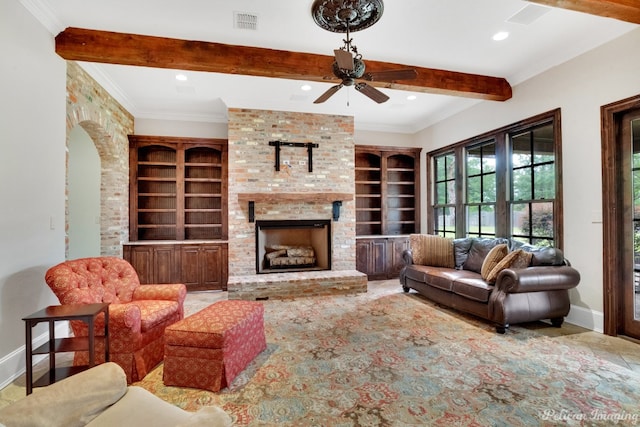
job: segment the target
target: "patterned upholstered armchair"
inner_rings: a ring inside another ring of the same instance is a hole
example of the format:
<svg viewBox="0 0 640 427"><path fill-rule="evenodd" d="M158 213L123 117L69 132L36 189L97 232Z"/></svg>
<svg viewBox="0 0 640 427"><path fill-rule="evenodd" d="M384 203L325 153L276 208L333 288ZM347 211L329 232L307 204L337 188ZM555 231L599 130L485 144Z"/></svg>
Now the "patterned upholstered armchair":
<svg viewBox="0 0 640 427"><path fill-rule="evenodd" d="M45 275L46 282L62 304L85 304L105 302L109 304L109 359L121 366L126 374L128 383L139 381L154 367L162 361L164 353L164 331L166 327L184 318L184 300L186 296L186 286L182 284L141 285L136 271L126 260L115 257L95 257L67 261L50 268ZM88 336L88 327L86 323L79 321L70 321L74 336ZM74 365L88 365L88 351L77 351L74 356ZM96 340L96 363L102 362L104 358L104 349L102 340ZM104 315L95 321L95 336L104 335Z"/></svg>

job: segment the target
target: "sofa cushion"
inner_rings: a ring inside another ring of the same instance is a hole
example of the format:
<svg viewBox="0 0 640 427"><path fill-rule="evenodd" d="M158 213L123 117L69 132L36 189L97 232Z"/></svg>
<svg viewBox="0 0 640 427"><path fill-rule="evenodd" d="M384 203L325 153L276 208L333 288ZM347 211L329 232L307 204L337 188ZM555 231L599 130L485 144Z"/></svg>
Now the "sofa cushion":
<svg viewBox="0 0 640 427"><path fill-rule="evenodd" d="M150 330L157 325L165 321L179 310L179 305L177 301L159 300L137 300L128 304L134 305L139 307L141 312L141 322L140 327L142 333Z"/></svg>
<svg viewBox="0 0 640 427"><path fill-rule="evenodd" d="M564 254L560 249L552 247L543 247L527 244L513 239L510 250L512 251L520 249L533 254L531 261L531 266L557 266L565 264Z"/></svg>
<svg viewBox="0 0 640 427"><path fill-rule="evenodd" d="M558 266L564 264L564 257L563 252L559 249L551 247L546 248L542 248L537 251L533 251L532 253L531 266Z"/></svg>
<svg viewBox="0 0 640 427"><path fill-rule="evenodd" d="M410 246L412 250L414 263L416 264L440 267L454 268L455 264L453 250L453 240L434 235L420 234L410 234Z"/></svg>
<svg viewBox="0 0 640 427"><path fill-rule="evenodd" d="M474 239L472 238L461 238L453 240L454 248L455 268L461 269L466 260L468 256L471 245Z"/></svg>
<svg viewBox="0 0 640 427"><path fill-rule="evenodd" d="M505 269L510 268L525 268L529 266L532 258L532 254L521 249L518 249L507 254L490 272L485 279L487 283L495 283L500 272Z"/></svg>
<svg viewBox="0 0 640 427"><path fill-rule="evenodd" d="M483 280L479 277L471 278L467 277L463 277L454 281L452 285L452 291L456 294L464 297L473 300L485 303L488 302L491 293L494 287Z"/></svg>
<svg viewBox="0 0 640 427"><path fill-rule="evenodd" d="M112 362L107 362L57 382L46 387L35 389L33 393L5 407L0 410L0 423L10 426L51 427L67 427L84 426L107 408L120 400L127 390L126 375L118 365Z"/></svg>
<svg viewBox="0 0 640 427"><path fill-rule="evenodd" d="M507 239L495 238L488 238L484 239L476 238L472 241L468 256L462 267L463 269L473 271L477 273L481 273L482 265L487 255L491 249L499 244L507 243Z"/></svg>
<svg viewBox="0 0 640 427"><path fill-rule="evenodd" d="M487 255L484 260L481 269L481 274L482 278L486 280L487 276L491 271L508 253L508 249L507 244L500 244L492 248Z"/></svg>
<svg viewBox="0 0 640 427"><path fill-rule="evenodd" d="M423 266L414 264L405 270L405 278L418 282L422 282L436 288L451 292L452 290L452 285L454 281L463 278L476 279L480 279L480 276L476 273L469 271L452 269L447 267L443 267Z"/></svg>

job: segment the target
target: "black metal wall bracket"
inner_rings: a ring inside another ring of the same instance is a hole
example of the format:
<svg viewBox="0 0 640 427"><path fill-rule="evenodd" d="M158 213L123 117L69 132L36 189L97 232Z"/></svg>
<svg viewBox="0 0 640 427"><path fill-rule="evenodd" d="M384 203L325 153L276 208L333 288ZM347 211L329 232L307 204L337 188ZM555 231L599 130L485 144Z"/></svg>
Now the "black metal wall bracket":
<svg viewBox="0 0 640 427"><path fill-rule="evenodd" d="M248 202L248 206L249 222L251 223L255 222L255 203L254 201L250 201Z"/></svg>
<svg viewBox="0 0 640 427"><path fill-rule="evenodd" d="M282 141L276 140L278 141L269 141L269 145L275 147L275 170L280 172L280 151L282 146L293 147L306 147L308 154L308 172L313 172L313 148L317 148L320 146L316 143L308 143L290 142Z"/></svg>
<svg viewBox="0 0 640 427"><path fill-rule="evenodd" d="M340 216L340 209L342 205L342 201L333 201L332 204L332 212L333 220L337 222Z"/></svg>

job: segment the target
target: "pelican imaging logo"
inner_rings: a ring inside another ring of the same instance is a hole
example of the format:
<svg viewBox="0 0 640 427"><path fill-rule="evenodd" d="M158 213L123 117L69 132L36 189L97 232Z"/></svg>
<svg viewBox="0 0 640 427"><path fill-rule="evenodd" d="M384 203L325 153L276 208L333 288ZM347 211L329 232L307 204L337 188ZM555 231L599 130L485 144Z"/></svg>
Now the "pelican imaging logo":
<svg viewBox="0 0 640 427"><path fill-rule="evenodd" d="M562 410L547 409L539 414L540 418L545 421L553 421L568 422L575 421L598 422L605 422L609 425L614 425L618 424L625 425L638 425L640 421L640 413L629 413L625 411L619 412L608 412L598 409L595 410L588 413L578 413Z"/></svg>

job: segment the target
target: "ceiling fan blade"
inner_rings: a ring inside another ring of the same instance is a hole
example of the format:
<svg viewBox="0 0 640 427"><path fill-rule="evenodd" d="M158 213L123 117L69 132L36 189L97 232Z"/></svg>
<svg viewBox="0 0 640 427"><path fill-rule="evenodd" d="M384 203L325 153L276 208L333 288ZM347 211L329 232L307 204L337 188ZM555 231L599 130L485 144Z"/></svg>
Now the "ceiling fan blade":
<svg viewBox="0 0 640 427"><path fill-rule="evenodd" d="M374 101L378 103L382 103L386 102L389 98L387 95L375 88L365 83L361 82L354 85L355 89L362 93Z"/></svg>
<svg viewBox="0 0 640 427"><path fill-rule="evenodd" d="M408 80L417 78L417 73L415 69L400 69L396 70L392 70L366 73L363 78L369 81L387 81L387 82L399 80Z"/></svg>
<svg viewBox="0 0 640 427"><path fill-rule="evenodd" d="M341 84L333 86L326 91L319 97L314 101L314 104L322 103L326 101L327 100L340 89L343 87L343 84Z"/></svg>
<svg viewBox="0 0 640 427"><path fill-rule="evenodd" d="M335 49L334 52L335 58L338 68L346 70L354 70L354 61L352 53L342 49Z"/></svg>

